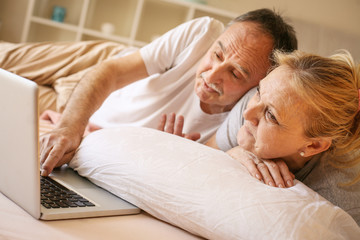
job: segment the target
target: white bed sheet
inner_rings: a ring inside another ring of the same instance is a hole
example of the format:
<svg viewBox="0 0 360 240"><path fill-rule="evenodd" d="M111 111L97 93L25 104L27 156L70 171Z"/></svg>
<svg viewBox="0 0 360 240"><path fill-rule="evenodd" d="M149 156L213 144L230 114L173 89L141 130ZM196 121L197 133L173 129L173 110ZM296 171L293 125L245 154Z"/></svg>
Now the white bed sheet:
<svg viewBox="0 0 360 240"><path fill-rule="evenodd" d="M149 128L131 127L127 126L115 128L99 130L87 136L82 142L70 164L82 176L133 204L155 217L198 235L211 239L227 240L250 239L294 239L359 240L360 229L351 216L322 197L299 181L295 181L295 186L287 189L270 187L251 177L243 166L223 152L186 139Z"/></svg>
<svg viewBox="0 0 360 240"><path fill-rule="evenodd" d="M35 219L4 195L0 193L0 239L7 239L16 240L27 239L31 240L35 239L40 240L44 239L61 240L77 240L81 239L94 240L104 239L109 240L116 239L139 240L147 239L166 240L170 239L175 240L195 240L201 239L181 229L156 219L144 212L136 215L119 216L68 220L48 221L44 221Z"/></svg>

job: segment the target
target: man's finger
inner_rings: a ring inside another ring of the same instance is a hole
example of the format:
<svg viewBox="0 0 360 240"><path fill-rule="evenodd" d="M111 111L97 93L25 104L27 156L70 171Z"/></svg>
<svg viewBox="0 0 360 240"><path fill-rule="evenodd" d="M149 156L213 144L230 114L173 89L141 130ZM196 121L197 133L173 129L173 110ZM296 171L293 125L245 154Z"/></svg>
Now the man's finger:
<svg viewBox="0 0 360 240"><path fill-rule="evenodd" d="M61 160L55 165L55 167L59 167L65 164L70 162L74 156L76 152L76 150L66 153L65 154Z"/></svg>
<svg viewBox="0 0 360 240"><path fill-rule="evenodd" d="M164 131L165 126L167 118L167 115L166 114L162 114L159 122L158 125L157 129L161 131Z"/></svg>
<svg viewBox="0 0 360 240"><path fill-rule="evenodd" d="M45 154L41 157L44 159L41 168L42 169L41 174L43 176L47 176L51 173L54 168L54 167L60 165L57 163L62 162L61 160L65 154L65 150L66 148L60 144L57 145L53 146L53 147L46 156L46 154Z"/></svg>
<svg viewBox="0 0 360 240"><path fill-rule="evenodd" d="M193 141L198 141L196 140L200 139L201 135L200 133L192 133L188 134L185 134L184 136L185 138Z"/></svg>
<svg viewBox="0 0 360 240"><path fill-rule="evenodd" d="M183 132L184 118L182 115L179 115L176 119L175 123L174 132L175 135L181 136L183 135L182 130Z"/></svg>
<svg viewBox="0 0 360 240"><path fill-rule="evenodd" d="M165 132L173 134L174 132L174 127L176 116L176 114L174 113L173 113L169 114L166 124L165 131Z"/></svg>
<svg viewBox="0 0 360 240"><path fill-rule="evenodd" d="M51 120L48 110L45 110L39 117L40 120L46 120L50 121Z"/></svg>

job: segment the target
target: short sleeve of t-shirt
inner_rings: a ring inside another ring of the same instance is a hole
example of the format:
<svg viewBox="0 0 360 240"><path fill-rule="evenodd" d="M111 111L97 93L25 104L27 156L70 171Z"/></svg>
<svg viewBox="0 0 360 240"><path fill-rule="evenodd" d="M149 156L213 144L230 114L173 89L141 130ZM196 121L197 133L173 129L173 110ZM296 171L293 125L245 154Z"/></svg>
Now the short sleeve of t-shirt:
<svg viewBox="0 0 360 240"><path fill-rule="evenodd" d="M224 25L219 21L209 17L201 17L182 24L166 33L149 44L140 49L140 53L144 61L148 74L151 75L157 73L163 73L179 63L182 59L186 59L190 56L184 56L191 54L191 58L200 57L198 52L204 53L209 48L209 44L196 44L200 41L206 40L206 42L211 43L224 31Z"/></svg>
<svg viewBox="0 0 360 240"><path fill-rule="evenodd" d="M216 136L216 141L217 145L221 150L226 151L238 145L237 142L237 133L240 128L244 123L243 113L245 110L248 103L251 98L256 92L256 88L253 88L246 93L238 102L234 107L229 114L227 118L222 124L217 131Z"/></svg>

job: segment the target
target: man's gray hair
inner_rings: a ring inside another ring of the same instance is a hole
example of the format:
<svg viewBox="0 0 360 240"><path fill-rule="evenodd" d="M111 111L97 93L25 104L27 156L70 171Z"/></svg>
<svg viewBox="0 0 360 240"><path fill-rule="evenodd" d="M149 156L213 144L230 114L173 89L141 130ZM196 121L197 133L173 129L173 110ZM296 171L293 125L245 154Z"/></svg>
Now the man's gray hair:
<svg viewBox="0 0 360 240"><path fill-rule="evenodd" d="M264 9L260 9L248 12L239 16L234 19L229 23L230 25L237 22L254 22L259 24L260 30L267 34L271 36L274 42L273 50L279 50L285 52L291 52L298 49L298 45L296 35L294 28L290 25L276 12L266 8L262 8Z"/></svg>

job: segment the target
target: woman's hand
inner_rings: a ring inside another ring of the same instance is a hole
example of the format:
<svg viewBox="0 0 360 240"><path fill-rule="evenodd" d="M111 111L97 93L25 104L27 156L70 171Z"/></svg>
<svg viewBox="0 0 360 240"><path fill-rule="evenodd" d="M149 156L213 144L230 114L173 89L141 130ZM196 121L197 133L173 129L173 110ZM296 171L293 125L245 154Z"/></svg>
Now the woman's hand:
<svg viewBox="0 0 360 240"><path fill-rule="evenodd" d="M161 131L162 131L189 139L195 141L199 139L200 137L200 133L191 133L187 134L183 133L184 118L182 115L176 116L175 112L168 115L170 116L168 116L165 114L162 115L159 122L157 129Z"/></svg>
<svg viewBox="0 0 360 240"><path fill-rule="evenodd" d="M290 187L294 185L293 181L295 177L293 173L292 174L284 161L280 160L267 160L259 159L252 153L247 151L240 147L235 147L227 151L227 152L231 157L238 161L245 166L250 174L251 175L261 181L270 186L283 187Z"/></svg>

